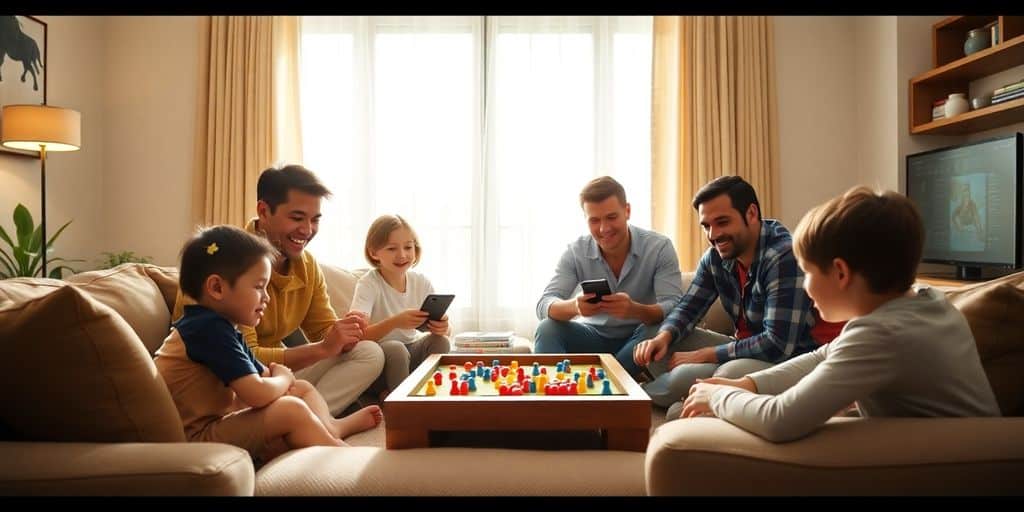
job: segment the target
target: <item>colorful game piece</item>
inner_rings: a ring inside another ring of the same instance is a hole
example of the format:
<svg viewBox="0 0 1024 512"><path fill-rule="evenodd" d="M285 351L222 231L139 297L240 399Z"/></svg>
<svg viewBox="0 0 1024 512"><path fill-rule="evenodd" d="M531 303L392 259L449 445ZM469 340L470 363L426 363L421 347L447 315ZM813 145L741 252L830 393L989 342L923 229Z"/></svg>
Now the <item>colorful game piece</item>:
<svg viewBox="0 0 1024 512"><path fill-rule="evenodd" d="M510 368L514 371L519 368L519 364L517 360L512 360L510 364Z"/></svg>
<svg viewBox="0 0 1024 512"><path fill-rule="evenodd" d="M491 366L494 367L499 367L500 365L500 360L496 359L493 359L492 362Z"/></svg>
<svg viewBox="0 0 1024 512"><path fill-rule="evenodd" d="M440 386L442 382L443 378L443 376L441 372L440 371L436 371L433 376L433 381L435 385Z"/></svg>
<svg viewBox="0 0 1024 512"><path fill-rule="evenodd" d="M603 369L598 369L597 372L597 376L598 380L604 380L605 378L605 373Z"/></svg>
<svg viewBox="0 0 1024 512"><path fill-rule="evenodd" d="M489 368L484 368L483 370L483 374L482 376L485 381L487 381L491 380L491 369Z"/></svg>
<svg viewBox="0 0 1024 512"><path fill-rule="evenodd" d="M525 371L524 369L520 367L521 368L517 368L516 373L517 371L517 380L522 381L525 377Z"/></svg>
<svg viewBox="0 0 1024 512"><path fill-rule="evenodd" d="M562 373L564 371L563 368L563 362L560 362L556 363L556 370L558 373Z"/></svg>
<svg viewBox="0 0 1024 512"><path fill-rule="evenodd" d="M601 395L610 395L612 394L610 386L610 381L608 380L604 380L603 382Z"/></svg>
<svg viewBox="0 0 1024 512"><path fill-rule="evenodd" d="M449 379L453 381L455 381L457 378L456 372L452 371L449 374Z"/></svg>
<svg viewBox="0 0 1024 512"><path fill-rule="evenodd" d="M468 381L468 389L471 393L476 391L476 387L475 383L476 379L471 379L469 380Z"/></svg>
<svg viewBox="0 0 1024 512"><path fill-rule="evenodd" d="M459 393L463 395L467 395L469 392L469 383L466 381L462 381L460 385L459 386Z"/></svg>
<svg viewBox="0 0 1024 512"><path fill-rule="evenodd" d="M507 385L503 384L498 388L499 390L499 395L503 396L508 394L509 389Z"/></svg>
<svg viewBox="0 0 1024 512"><path fill-rule="evenodd" d="M535 362L534 362L532 366L532 376L536 376L540 374L539 363Z"/></svg>
<svg viewBox="0 0 1024 512"><path fill-rule="evenodd" d="M491 380L493 382L497 382L500 375L500 373L497 368L498 367L494 367L490 374Z"/></svg>
<svg viewBox="0 0 1024 512"><path fill-rule="evenodd" d="M565 377L564 373L560 370L559 370L556 375L556 380L562 381Z"/></svg>
<svg viewBox="0 0 1024 512"><path fill-rule="evenodd" d="M529 381L529 391L532 395L537 393L537 383L533 381Z"/></svg>
<svg viewBox="0 0 1024 512"><path fill-rule="evenodd" d="M459 386L459 382L456 380L452 380L451 383L450 395L459 395L460 393Z"/></svg>
<svg viewBox="0 0 1024 512"><path fill-rule="evenodd" d="M587 374L586 379L586 387L592 389L594 386L593 374Z"/></svg>
<svg viewBox="0 0 1024 512"><path fill-rule="evenodd" d="M473 366L472 362L467 361L466 363L465 361L464 368L467 373L468 372L473 368Z"/></svg>
<svg viewBox="0 0 1024 512"><path fill-rule="evenodd" d="M574 382L578 382L580 380L581 374L578 372L574 372L573 375L573 380Z"/></svg>
<svg viewBox="0 0 1024 512"><path fill-rule="evenodd" d="M427 383L425 392L427 396L432 396L436 395L436 391L435 387L434 382L433 380L428 380Z"/></svg>
<svg viewBox="0 0 1024 512"><path fill-rule="evenodd" d="M585 394L587 389L586 382L584 379L580 378L577 381L577 383L576 390L578 394Z"/></svg>
<svg viewBox="0 0 1024 512"><path fill-rule="evenodd" d="M509 372L509 368L506 366L502 366L500 369L500 373L502 377L506 377Z"/></svg>
<svg viewBox="0 0 1024 512"><path fill-rule="evenodd" d="M540 373L546 375L547 375L547 369L546 367L542 367L540 370Z"/></svg>

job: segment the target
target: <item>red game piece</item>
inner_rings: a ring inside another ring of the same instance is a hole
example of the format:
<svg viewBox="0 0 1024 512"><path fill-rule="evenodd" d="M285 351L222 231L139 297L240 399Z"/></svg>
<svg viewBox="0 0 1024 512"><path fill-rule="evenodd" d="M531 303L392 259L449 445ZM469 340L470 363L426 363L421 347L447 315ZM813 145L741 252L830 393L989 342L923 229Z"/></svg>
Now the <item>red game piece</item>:
<svg viewBox="0 0 1024 512"><path fill-rule="evenodd" d="M460 385L459 388L459 393L464 395L468 395L469 393L468 381L463 380Z"/></svg>
<svg viewBox="0 0 1024 512"><path fill-rule="evenodd" d="M473 364L470 362L468 361L464 364L464 368L467 373L469 371L473 368Z"/></svg>
<svg viewBox="0 0 1024 512"><path fill-rule="evenodd" d="M457 379L457 376L455 372L453 371L449 373L449 379L454 381L455 380Z"/></svg>
<svg viewBox="0 0 1024 512"><path fill-rule="evenodd" d="M509 390L508 386L504 384L501 384L499 388L499 395L503 396L508 394L508 390Z"/></svg>
<svg viewBox="0 0 1024 512"><path fill-rule="evenodd" d="M439 386L442 383L443 377L442 373L440 371L436 371L434 374L433 378L435 385Z"/></svg>
<svg viewBox="0 0 1024 512"><path fill-rule="evenodd" d="M510 389L510 394L513 395L520 396L524 393L521 387L516 385L513 385Z"/></svg>
<svg viewBox="0 0 1024 512"><path fill-rule="evenodd" d="M459 395L460 393L459 386L459 382L455 380L451 381L451 387L450 394L453 395Z"/></svg>
<svg viewBox="0 0 1024 512"><path fill-rule="evenodd" d="M546 367L542 367L541 369L540 367L540 373L545 375L547 374L547 370Z"/></svg>
<svg viewBox="0 0 1024 512"><path fill-rule="evenodd" d="M509 369L507 366L503 366L502 368L501 366L500 373L501 377L506 377L509 371Z"/></svg>

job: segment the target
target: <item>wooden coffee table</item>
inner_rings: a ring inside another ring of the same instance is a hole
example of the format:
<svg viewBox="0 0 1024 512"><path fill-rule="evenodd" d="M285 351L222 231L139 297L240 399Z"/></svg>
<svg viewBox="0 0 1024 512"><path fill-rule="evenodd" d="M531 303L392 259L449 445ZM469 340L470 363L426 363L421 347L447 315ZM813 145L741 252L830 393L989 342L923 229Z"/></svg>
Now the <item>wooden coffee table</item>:
<svg viewBox="0 0 1024 512"><path fill-rule="evenodd" d="M650 398L610 354L434 354L429 357L385 399L383 406L385 419L386 445L389 449L428 447L431 441L430 431L525 431L600 430L607 450L645 451L651 424ZM456 365L458 374L464 373L464 363L482 361L489 369L495 359L503 366L510 366L513 360L529 372L535 362L552 374L554 365L569 358L571 372L587 373L591 366L603 369L613 395L600 395L603 382L595 382L595 387L584 394L556 395L543 394L499 395L492 384L477 377L477 391L466 395L450 396L449 366ZM444 378L434 397L425 395L426 382L440 369Z"/></svg>

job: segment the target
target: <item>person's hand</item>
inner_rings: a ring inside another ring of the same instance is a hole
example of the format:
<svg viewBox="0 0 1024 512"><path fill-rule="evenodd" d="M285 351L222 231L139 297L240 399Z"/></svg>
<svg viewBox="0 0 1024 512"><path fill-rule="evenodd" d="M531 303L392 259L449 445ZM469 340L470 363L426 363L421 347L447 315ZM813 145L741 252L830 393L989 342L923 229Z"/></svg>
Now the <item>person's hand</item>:
<svg viewBox="0 0 1024 512"><path fill-rule="evenodd" d="M698 383L691 387L690 392L684 401L684 405L679 418L690 418L700 416L709 416L714 417L715 415L710 406L710 400L715 391L724 387L720 385L707 383Z"/></svg>
<svg viewBox="0 0 1024 512"><path fill-rule="evenodd" d="M336 321L331 328L323 342L328 357L336 355L345 351L346 346L353 345L363 338L363 329L360 325L361 322L365 324L365 318L361 318L356 315L346 315L345 317ZM347 348L351 351L351 347Z"/></svg>
<svg viewBox="0 0 1024 512"><path fill-rule="evenodd" d="M271 362L269 365L270 376L274 377L285 376L290 385L294 383L295 379L294 375L290 368L282 364Z"/></svg>
<svg viewBox="0 0 1024 512"><path fill-rule="evenodd" d="M706 347L694 351L678 352L674 353L669 360L668 367L670 370L682 364L701 363L717 363L717 358L714 347Z"/></svg>
<svg viewBox="0 0 1024 512"><path fill-rule="evenodd" d="M643 340L634 347L634 361L639 365L644 366L649 364L653 361L660 361L665 355L672 335L666 331L658 333L654 338Z"/></svg>
<svg viewBox="0 0 1024 512"><path fill-rule="evenodd" d="M447 334L449 327L448 316L444 315L440 320L428 320L428 328L430 333L436 335L443 336Z"/></svg>
<svg viewBox="0 0 1024 512"><path fill-rule="evenodd" d="M620 292L603 296L601 300L598 304L601 311L605 312L616 318L622 319L630 317L630 312L632 309L633 302L628 294L624 292Z"/></svg>
<svg viewBox="0 0 1024 512"><path fill-rule="evenodd" d="M395 316L397 325L398 328L407 329L414 329L420 326L428 319L429 315L427 312L416 309L408 309Z"/></svg>
<svg viewBox="0 0 1024 512"><path fill-rule="evenodd" d="M577 296L575 300L577 311L580 316L586 317L593 316L601 312L601 302L593 303L588 302L589 299L593 299L597 294L588 293Z"/></svg>
<svg viewBox="0 0 1024 512"><path fill-rule="evenodd" d="M361 311L357 311L353 310L348 312L342 319L353 318L357 325L364 331L369 325L369 320L366 314Z"/></svg>

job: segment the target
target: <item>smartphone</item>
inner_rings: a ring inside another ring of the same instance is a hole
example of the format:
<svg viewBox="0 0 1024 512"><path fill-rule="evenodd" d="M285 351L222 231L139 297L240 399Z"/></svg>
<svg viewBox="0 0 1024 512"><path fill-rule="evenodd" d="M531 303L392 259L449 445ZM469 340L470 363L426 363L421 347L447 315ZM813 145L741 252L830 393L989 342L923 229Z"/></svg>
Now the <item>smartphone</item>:
<svg viewBox="0 0 1024 512"><path fill-rule="evenodd" d="M423 322L417 329L424 332L428 330L428 322L431 320L441 320L456 295L450 294L431 294L426 297L420 309L420 310L429 313L428 319Z"/></svg>
<svg viewBox="0 0 1024 512"><path fill-rule="evenodd" d="M597 294L592 298L587 300L588 303L598 303L604 295L609 295L612 293L607 279L597 279L595 280L586 280L581 282L580 285L585 294L592 293Z"/></svg>

